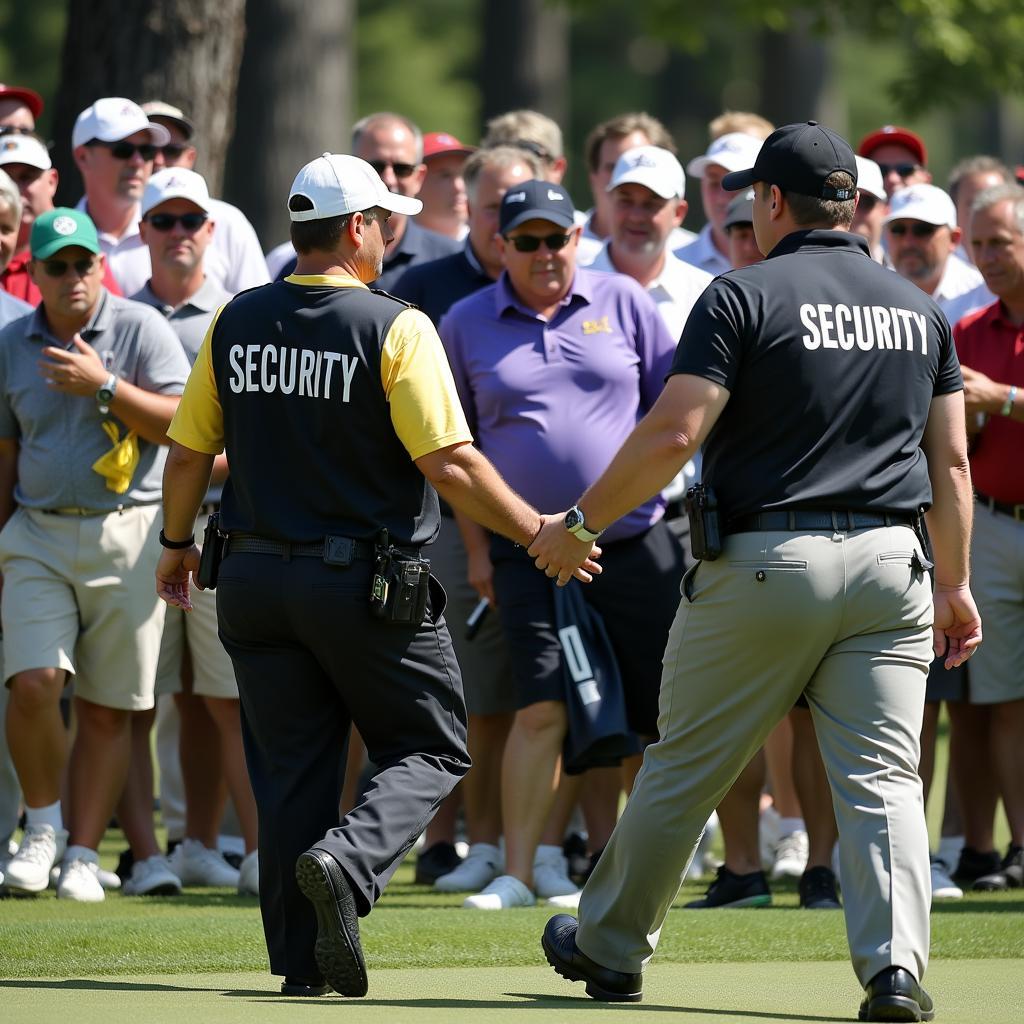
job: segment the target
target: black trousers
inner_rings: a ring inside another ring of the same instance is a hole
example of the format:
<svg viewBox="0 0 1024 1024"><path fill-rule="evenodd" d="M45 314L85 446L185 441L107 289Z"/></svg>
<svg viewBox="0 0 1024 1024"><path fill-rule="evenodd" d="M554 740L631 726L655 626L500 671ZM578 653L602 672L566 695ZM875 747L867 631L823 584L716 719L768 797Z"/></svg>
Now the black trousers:
<svg viewBox="0 0 1024 1024"><path fill-rule="evenodd" d="M360 560L345 568L327 565L318 559L234 553L221 564L217 593L220 636L233 663L238 684L247 765L259 814L260 900L272 973L304 978L318 977L313 951L316 934L315 912L295 884L296 857L313 845L335 858L351 884L360 915L367 915L396 869L437 808L471 766L466 747L466 717L460 673L443 616L443 590L433 587L426 620L419 626L395 625L376 618L369 612L370 562ZM347 741L351 724L358 728L376 770L358 805L339 823L339 806Z"/></svg>

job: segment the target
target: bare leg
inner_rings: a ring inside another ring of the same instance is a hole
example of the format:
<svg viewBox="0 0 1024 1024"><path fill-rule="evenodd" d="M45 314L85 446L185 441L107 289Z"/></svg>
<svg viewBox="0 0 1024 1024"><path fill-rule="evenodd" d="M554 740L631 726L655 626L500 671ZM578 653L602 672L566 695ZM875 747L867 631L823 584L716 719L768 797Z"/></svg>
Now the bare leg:
<svg viewBox="0 0 1024 1024"><path fill-rule="evenodd" d="M206 707L218 730L222 758L220 766L234 805L242 830L246 852L250 852L257 848L257 811L245 763L238 699L203 697Z"/></svg>
<svg viewBox="0 0 1024 1024"><path fill-rule="evenodd" d="M622 791L622 771L620 767L591 769L584 775L580 795L580 800L587 828L590 852L594 853L603 849L609 839L617 821L620 796Z"/></svg>
<svg viewBox="0 0 1024 1024"><path fill-rule="evenodd" d="M933 780L935 760L935 754L940 708L940 701L926 702L921 734L921 752L919 764L919 774L923 785L924 801L927 806Z"/></svg>
<svg viewBox="0 0 1024 1024"><path fill-rule="evenodd" d="M462 786L457 786L440 805L426 828L424 835L424 849L428 848L438 843L444 843L455 844L455 830L459 807L463 801Z"/></svg>
<svg viewBox="0 0 1024 1024"><path fill-rule="evenodd" d="M717 810L725 848L725 865L728 870L740 876L761 870L759 843L759 797L765 781L766 764L765 751L757 752L737 778L718 806Z"/></svg>
<svg viewBox="0 0 1024 1024"><path fill-rule="evenodd" d="M793 735L793 775L807 831L809 848L807 868L822 866L830 868L833 849L838 836L830 786L821 756L809 708L796 707L789 714Z"/></svg>
<svg viewBox="0 0 1024 1024"><path fill-rule="evenodd" d="M123 791L117 805L118 819L136 861L140 861L160 852L155 837L153 815L154 778L150 736L156 713L155 708L149 710L130 713L131 746L130 765Z"/></svg>
<svg viewBox="0 0 1024 1024"><path fill-rule="evenodd" d="M948 706L950 719L949 785L954 792L962 815L964 843L975 850L987 851L994 848L994 820L999 793L993 765L990 738L993 706L989 705L973 705L967 702L950 702Z"/></svg>
<svg viewBox="0 0 1024 1024"><path fill-rule="evenodd" d="M60 695L66 681L66 672L58 669L35 669L16 674L11 680L6 720L7 738L12 760L18 775L25 805L32 808L47 807L61 799L61 787L68 756L68 740L59 705Z"/></svg>
<svg viewBox="0 0 1024 1024"><path fill-rule="evenodd" d="M991 735L992 750L995 773L1009 824L1012 844L1017 846L1024 845L1024 741L1024 699L994 705L991 717L992 724Z"/></svg>
<svg viewBox="0 0 1024 1024"><path fill-rule="evenodd" d="M501 774L502 756L513 719L513 714L502 713L490 715L470 715L468 729L468 747L474 765L461 783L469 842L497 845L501 835Z"/></svg>
<svg viewBox="0 0 1024 1024"><path fill-rule="evenodd" d="M517 711L504 751L502 771L502 799L504 832L506 847L506 871L531 888L534 856L548 820L559 782L561 748L567 725L565 705L556 701L542 701Z"/></svg>
<svg viewBox="0 0 1024 1024"><path fill-rule="evenodd" d="M792 727L787 716L779 723L769 736L764 747L764 752L767 769L767 782L773 796L773 802L775 809L782 818L801 818L802 814L792 772L792 758L793 740Z"/></svg>
<svg viewBox="0 0 1024 1024"><path fill-rule="evenodd" d="M344 780L339 810L339 820L355 807L359 794L359 788L360 780L367 757L365 744L354 725L350 728L350 735Z"/></svg>
<svg viewBox="0 0 1024 1024"><path fill-rule="evenodd" d="M179 753L185 800L185 836L202 842L204 846L213 849L217 847L219 827L227 797L227 789L222 770L222 754L220 733L202 697L183 692L175 695L174 699L181 719Z"/></svg>

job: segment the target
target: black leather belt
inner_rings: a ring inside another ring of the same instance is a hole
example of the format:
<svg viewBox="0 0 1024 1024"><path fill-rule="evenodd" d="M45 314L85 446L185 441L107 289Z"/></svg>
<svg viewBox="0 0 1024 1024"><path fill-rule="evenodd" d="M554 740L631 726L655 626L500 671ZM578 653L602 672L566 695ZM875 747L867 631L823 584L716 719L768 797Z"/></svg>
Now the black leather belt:
<svg viewBox="0 0 1024 1024"><path fill-rule="evenodd" d="M998 512L1011 517L1018 521L1024 521L1024 503L1016 504L998 501L990 497L979 492L976 492L976 496L979 503L991 511Z"/></svg>
<svg viewBox="0 0 1024 1024"><path fill-rule="evenodd" d="M238 553L250 553L272 555L283 557L312 557L325 559L327 541L296 543L279 541L257 535L242 533L232 533L229 537L225 554ZM351 545L352 558L363 560L372 560L375 556L375 545L371 542L352 540L345 543ZM416 556L420 553L414 549L395 546L397 552L411 556Z"/></svg>
<svg viewBox="0 0 1024 1024"><path fill-rule="evenodd" d="M796 510L767 511L739 517L728 522L723 532L727 534L768 531L803 531L830 530L841 532L900 525L915 526L916 514L905 512L872 513L850 511Z"/></svg>

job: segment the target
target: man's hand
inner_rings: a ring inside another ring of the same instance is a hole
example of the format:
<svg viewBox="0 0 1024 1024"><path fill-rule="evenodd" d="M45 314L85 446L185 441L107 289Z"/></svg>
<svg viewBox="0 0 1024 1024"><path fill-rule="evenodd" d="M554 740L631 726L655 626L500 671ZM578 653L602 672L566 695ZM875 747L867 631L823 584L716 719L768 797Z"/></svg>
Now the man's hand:
<svg viewBox="0 0 1024 1024"><path fill-rule="evenodd" d="M94 397L96 392L107 380L109 373L104 367L97 352L76 333L71 341L76 351L67 351L58 347L47 346L42 349L43 358L38 363L39 372L52 390L87 397Z"/></svg>
<svg viewBox="0 0 1024 1024"><path fill-rule="evenodd" d="M527 552L534 557L536 566L552 578L557 578L558 586L565 586L573 576L582 582L591 582L594 575L601 574L602 568L597 561L601 554L601 549L592 543L579 540L564 527L565 512L554 515L542 515L542 526Z"/></svg>
<svg viewBox="0 0 1024 1024"><path fill-rule="evenodd" d="M964 383L964 399L967 414L988 413L998 413L1006 399L1006 387L983 374L966 366L961 367Z"/></svg>
<svg viewBox="0 0 1024 1024"><path fill-rule="evenodd" d="M189 549L163 549L156 571L157 591L158 596L167 603L188 612L192 610L189 586L190 574L197 589L203 589L195 579L195 574L198 570L200 561L200 550L194 543Z"/></svg>
<svg viewBox="0 0 1024 1024"><path fill-rule="evenodd" d="M488 550L483 547L469 550L467 554L467 580L481 598L486 598L492 607L497 606L493 584L493 565L490 559Z"/></svg>
<svg viewBox="0 0 1024 1024"><path fill-rule="evenodd" d="M948 670L964 664L982 642L982 626L980 616L968 584L957 587L948 587L937 583L934 596L933 646L936 657L945 656L944 666Z"/></svg>

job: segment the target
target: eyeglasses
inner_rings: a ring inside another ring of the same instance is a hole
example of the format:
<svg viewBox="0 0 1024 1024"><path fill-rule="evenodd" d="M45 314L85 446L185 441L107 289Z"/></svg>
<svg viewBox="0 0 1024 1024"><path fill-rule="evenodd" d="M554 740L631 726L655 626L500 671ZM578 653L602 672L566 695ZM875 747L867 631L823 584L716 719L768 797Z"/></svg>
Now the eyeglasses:
<svg viewBox="0 0 1024 1024"><path fill-rule="evenodd" d="M549 235L540 237L528 234L513 236L505 236L507 241L511 243L518 252L525 253L537 252L543 242L551 252L556 252L565 247L571 240L573 234L553 233Z"/></svg>
<svg viewBox="0 0 1024 1024"><path fill-rule="evenodd" d="M144 219L156 230L160 232L167 232L173 229L176 224L180 223L187 232L191 233L199 229L208 219L208 215L204 213L196 213L192 212L178 215L167 213L148 214Z"/></svg>
<svg viewBox="0 0 1024 1024"><path fill-rule="evenodd" d="M889 225L889 231L893 236L901 237L909 233L913 237L922 239L931 237L938 229L940 225L933 225L918 221L911 224L894 223Z"/></svg>
<svg viewBox="0 0 1024 1024"><path fill-rule="evenodd" d="M175 161L181 158L181 157L188 147L186 145L175 143L170 143L161 147L157 147L157 151L161 153L166 161Z"/></svg>
<svg viewBox="0 0 1024 1024"><path fill-rule="evenodd" d="M389 167L393 170L395 177L401 181L411 176L417 170L417 165L408 163L399 163L377 160L368 162L375 172L382 176L384 171Z"/></svg>
<svg viewBox="0 0 1024 1024"><path fill-rule="evenodd" d="M900 163L896 164L884 163L880 163L879 166L883 178L894 172L901 178L905 178L921 168L921 164L911 163Z"/></svg>
<svg viewBox="0 0 1024 1024"><path fill-rule="evenodd" d="M114 158L122 160L130 160L137 152L145 162L153 161L158 148L151 144L136 144L125 141L109 142L98 140L92 140L86 145L93 146L102 146L108 149Z"/></svg>
<svg viewBox="0 0 1024 1024"><path fill-rule="evenodd" d="M92 273L97 267L97 260L90 258L83 258L71 262L63 260L45 260L39 261L45 272L50 278L60 278L66 275L69 268L73 268L76 274L81 277L85 277Z"/></svg>

